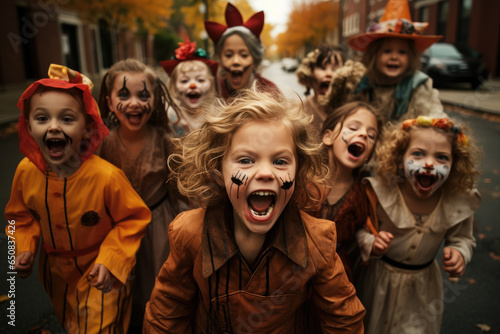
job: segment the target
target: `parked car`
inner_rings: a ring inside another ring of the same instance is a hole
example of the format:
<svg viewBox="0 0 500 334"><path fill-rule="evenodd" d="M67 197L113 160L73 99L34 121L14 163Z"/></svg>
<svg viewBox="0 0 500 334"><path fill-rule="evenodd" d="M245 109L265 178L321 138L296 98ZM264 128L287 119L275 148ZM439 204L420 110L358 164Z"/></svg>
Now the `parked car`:
<svg viewBox="0 0 500 334"><path fill-rule="evenodd" d="M299 64L298 60L293 58L283 58L281 61L281 65L282 69L288 72L292 72L296 70L298 68Z"/></svg>
<svg viewBox="0 0 500 334"><path fill-rule="evenodd" d="M474 90L488 79L488 71L478 52L469 47L464 46L462 47L448 43L436 43L426 50L421 57L421 67L422 71L428 74L433 80L436 87L441 86L446 82L469 82Z"/></svg>

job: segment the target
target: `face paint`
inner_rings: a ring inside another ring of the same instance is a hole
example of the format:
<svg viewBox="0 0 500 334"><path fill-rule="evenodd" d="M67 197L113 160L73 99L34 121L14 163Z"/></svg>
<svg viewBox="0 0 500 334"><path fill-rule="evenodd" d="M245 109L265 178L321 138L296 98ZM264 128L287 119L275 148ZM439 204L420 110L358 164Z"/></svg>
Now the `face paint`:
<svg viewBox="0 0 500 334"><path fill-rule="evenodd" d="M280 180L281 180L283 184L282 183L281 189L285 190L285 194L284 201L286 201L287 195L287 191L293 186L294 180L291 179L291 175L289 173L288 175L288 180L283 180L280 176Z"/></svg>
<svg viewBox="0 0 500 334"><path fill-rule="evenodd" d="M450 166L446 165L436 165L438 166L429 165L422 161L415 161L410 158L405 161L404 168L405 176L415 188L417 190L422 193L426 193L429 196L442 186L448 178L450 171Z"/></svg>
<svg viewBox="0 0 500 334"><path fill-rule="evenodd" d="M118 97L127 97L131 94L130 93L126 86L126 81L127 79L125 75L123 78L123 85L121 89L117 92Z"/></svg>
<svg viewBox="0 0 500 334"><path fill-rule="evenodd" d="M235 184L236 184L238 188L237 191L237 199L239 199L239 190L240 186L244 184L246 185L247 177L245 174L240 173L240 171L238 171L232 175L231 179L232 183L230 188L230 192L231 194L232 185Z"/></svg>

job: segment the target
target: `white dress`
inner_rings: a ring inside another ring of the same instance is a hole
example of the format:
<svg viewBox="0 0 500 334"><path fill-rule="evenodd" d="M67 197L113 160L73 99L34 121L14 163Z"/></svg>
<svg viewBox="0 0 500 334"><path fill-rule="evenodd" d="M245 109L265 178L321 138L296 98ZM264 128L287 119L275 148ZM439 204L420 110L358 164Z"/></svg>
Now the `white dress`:
<svg viewBox="0 0 500 334"><path fill-rule="evenodd" d="M392 233L394 238L388 251L385 256L394 261L408 265L420 265L432 262L423 269L400 269L376 257L369 257L375 237L364 229L358 231L357 239L361 249L362 261L368 262L367 266L360 265L355 275L355 280L359 297L367 311L365 318L365 329L367 334L383 333L388 334L414 333L425 334L439 333L442 319L443 307L443 284L439 266L435 258L443 240L445 246L457 249L462 255L466 264L470 261L475 241L473 234L473 215L479 206L481 200L478 191L456 192L443 193L437 206L431 214L420 219L410 212L398 187L390 188L378 177L370 177L363 180L372 186L378 198L377 213L379 224L379 230Z"/></svg>

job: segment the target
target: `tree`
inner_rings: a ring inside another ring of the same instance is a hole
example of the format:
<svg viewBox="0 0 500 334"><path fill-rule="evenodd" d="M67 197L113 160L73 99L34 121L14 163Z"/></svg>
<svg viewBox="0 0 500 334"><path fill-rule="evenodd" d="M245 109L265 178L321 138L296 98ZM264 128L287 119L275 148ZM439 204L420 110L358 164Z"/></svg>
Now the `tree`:
<svg viewBox="0 0 500 334"><path fill-rule="evenodd" d="M156 32L157 28L166 27L168 19L172 13L172 9L173 0L150 0L146 1L138 0L69 0L65 7L78 10L82 17L88 21L95 21L101 18L107 20L110 25L116 29L124 26L132 30L134 30L141 26L149 32Z"/></svg>
<svg viewBox="0 0 500 334"><path fill-rule="evenodd" d="M286 32L279 34L276 43L278 48L278 52L283 56L292 57L297 55L300 51L309 50L320 44L322 42L326 41L330 33L338 28L338 15L339 11L338 4L331 1L303 1L296 5L290 14L288 21Z"/></svg>

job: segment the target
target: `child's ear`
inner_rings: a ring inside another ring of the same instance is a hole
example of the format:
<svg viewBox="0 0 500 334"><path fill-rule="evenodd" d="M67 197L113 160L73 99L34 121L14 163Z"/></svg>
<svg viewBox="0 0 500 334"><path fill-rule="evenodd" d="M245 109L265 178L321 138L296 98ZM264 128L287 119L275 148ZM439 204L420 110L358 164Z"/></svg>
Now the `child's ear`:
<svg viewBox="0 0 500 334"><path fill-rule="evenodd" d="M332 146L334 141L334 135L332 130L326 130L324 134L323 135L322 140L324 145L328 146Z"/></svg>

